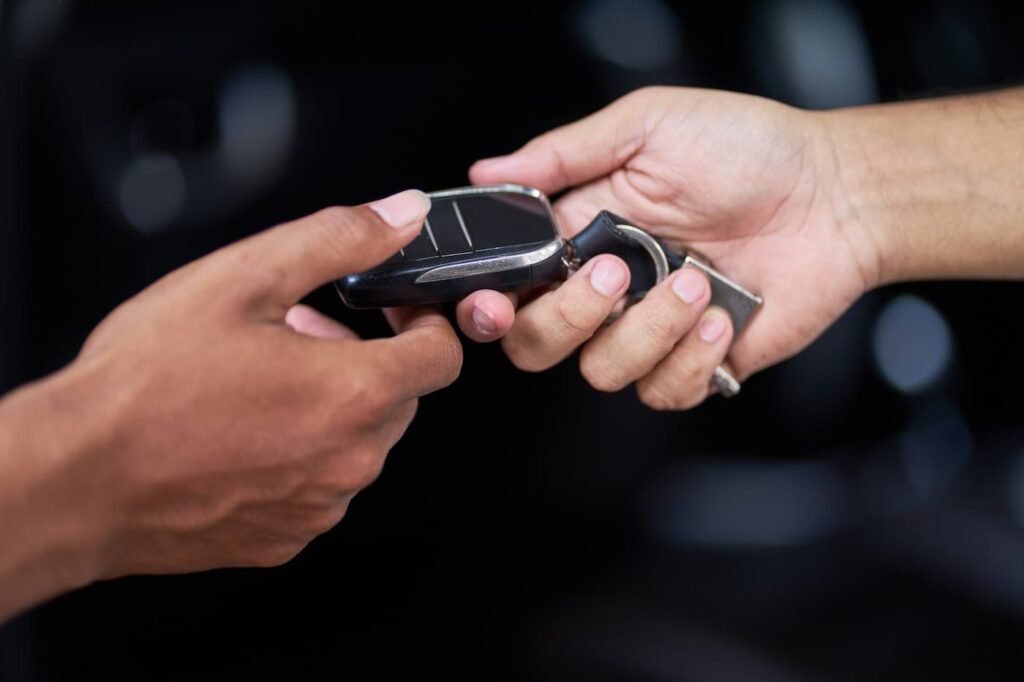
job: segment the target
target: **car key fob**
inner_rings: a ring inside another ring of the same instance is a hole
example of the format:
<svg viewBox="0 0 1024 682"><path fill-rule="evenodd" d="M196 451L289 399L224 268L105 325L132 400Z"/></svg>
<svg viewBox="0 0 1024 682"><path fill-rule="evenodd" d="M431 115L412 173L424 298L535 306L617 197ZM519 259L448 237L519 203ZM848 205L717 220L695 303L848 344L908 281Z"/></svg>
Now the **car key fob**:
<svg viewBox="0 0 1024 682"><path fill-rule="evenodd" d="M735 340L763 300L715 270L707 260L692 252L676 253L641 228L609 212L602 210L584 230L568 241L561 236L548 198L539 190L515 185L495 185L453 189L430 193L432 204L420 234L406 248L375 268L337 280L335 285L343 301L352 308L373 308L436 303L459 300L480 289L507 291L533 288L564 279L598 253L612 253L622 258L630 268L631 280L628 295L634 302L679 266L699 267L710 279L712 304L724 308L732 318ZM739 391L739 383L720 367L715 374L715 383L724 395L732 395Z"/></svg>
<svg viewBox="0 0 1024 682"><path fill-rule="evenodd" d="M537 287L562 278L565 268L562 261L567 245L559 233L549 201L540 191L512 185L461 188L430 193L431 207L420 233L409 245L382 264L368 271L351 275L335 283L344 303L354 308L372 308L434 303L458 300L481 288L507 291Z"/></svg>

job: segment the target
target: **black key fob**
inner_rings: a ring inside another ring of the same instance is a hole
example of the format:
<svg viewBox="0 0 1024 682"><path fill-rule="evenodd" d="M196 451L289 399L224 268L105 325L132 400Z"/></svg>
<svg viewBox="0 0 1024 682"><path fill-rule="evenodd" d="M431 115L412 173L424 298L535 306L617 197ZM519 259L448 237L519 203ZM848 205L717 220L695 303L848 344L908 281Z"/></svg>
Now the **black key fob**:
<svg viewBox="0 0 1024 682"><path fill-rule="evenodd" d="M612 253L624 259L631 270L630 297L638 299L673 270L688 264L702 269L711 278L712 302L730 311L737 335L760 304L762 300L714 270L706 260L692 253L675 254L659 240L627 220L602 210L586 228L569 241L560 235L548 198L538 190L516 185L496 185L443 190L429 195L433 204L420 234L411 244L378 267L340 279L335 284L344 302L352 308L374 308L455 301L481 289L508 291L541 286L562 279L599 253Z"/></svg>
<svg viewBox="0 0 1024 682"><path fill-rule="evenodd" d="M708 275L712 290L711 303L729 311L736 339L763 300L715 270L708 261L693 252L675 253L646 231L607 211L601 211L585 229L568 241L561 236L548 199L540 190L514 185L498 185L451 189L430 194L432 205L420 234L414 241L383 264L365 272L350 275L334 283L343 301L352 308L373 308L457 301L480 289L507 291L534 288L566 278L591 258L603 252L620 256L631 269L630 299L637 300L672 271L683 266L698 267ZM723 394L730 395L740 390L737 382L720 368L714 380Z"/></svg>
<svg viewBox="0 0 1024 682"><path fill-rule="evenodd" d="M421 233L407 247L379 266L337 281L336 286L344 302L352 308L372 308L445 302L460 299L479 289L506 291L536 287L556 281L563 276L566 244L558 232L549 201L540 191L513 185L462 188L430 193L432 204Z"/></svg>

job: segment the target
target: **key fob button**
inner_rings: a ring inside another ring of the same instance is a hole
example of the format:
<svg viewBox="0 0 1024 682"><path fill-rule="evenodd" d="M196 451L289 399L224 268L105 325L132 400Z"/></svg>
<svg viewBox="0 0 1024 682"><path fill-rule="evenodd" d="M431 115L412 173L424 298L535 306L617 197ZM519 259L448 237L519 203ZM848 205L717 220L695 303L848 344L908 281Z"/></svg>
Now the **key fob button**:
<svg viewBox="0 0 1024 682"><path fill-rule="evenodd" d="M551 216L539 209L545 208L532 198L510 194L499 196L481 196L459 199L457 203L460 214L467 228L475 250L481 250L530 244L549 241L557 236Z"/></svg>
<svg viewBox="0 0 1024 682"><path fill-rule="evenodd" d="M427 224L424 229L429 228L437 245L439 253L443 256L472 253L473 247L468 237L468 233L464 228L457 211L457 207L455 201L436 201L427 218Z"/></svg>
<svg viewBox="0 0 1024 682"><path fill-rule="evenodd" d="M432 206L421 231L402 251L385 262L362 273L355 273L335 282L345 303L356 308L432 303L456 300L480 289L512 290L554 281L562 274L565 243L559 238L553 215L545 197L536 190L509 185L441 191L431 194Z"/></svg>
<svg viewBox="0 0 1024 682"><path fill-rule="evenodd" d="M427 231L424 228L417 237L408 245L403 249L406 260L416 260L426 258L438 257L437 251L432 243Z"/></svg>

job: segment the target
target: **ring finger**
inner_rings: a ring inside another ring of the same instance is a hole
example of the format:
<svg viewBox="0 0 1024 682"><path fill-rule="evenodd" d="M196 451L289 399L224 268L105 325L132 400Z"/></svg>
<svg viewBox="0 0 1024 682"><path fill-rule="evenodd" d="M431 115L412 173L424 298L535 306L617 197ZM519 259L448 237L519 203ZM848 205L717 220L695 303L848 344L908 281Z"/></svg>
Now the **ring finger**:
<svg viewBox="0 0 1024 682"><path fill-rule="evenodd" d="M711 393L711 383L715 368L722 363L728 351L733 334L731 319L726 311L713 305L705 311L697 325L649 374L637 382L638 395L643 403L654 409L665 410L686 410L699 404Z"/></svg>

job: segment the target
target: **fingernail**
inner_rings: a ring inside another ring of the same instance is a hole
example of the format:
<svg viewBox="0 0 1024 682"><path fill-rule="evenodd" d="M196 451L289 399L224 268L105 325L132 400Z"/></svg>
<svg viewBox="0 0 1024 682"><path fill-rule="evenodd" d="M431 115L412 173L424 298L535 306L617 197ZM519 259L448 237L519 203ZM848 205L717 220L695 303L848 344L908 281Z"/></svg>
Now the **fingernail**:
<svg viewBox="0 0 1024 682"><path fill-rule="evenodd" d="M716 312L709 311L704 314L698 326L698 332L701 339L707 343L714 343L721 337L726 328L726 320L723 314Z"/></svg>
<svg viewBox="0 0 1024 682"><path fill-rule="evenodd" d="M671 284L671 288L682 300L688 304L694 304L704 297L709 288L706 278L702 274L691 268L683 268Z"/></svg>
<svg viewBox="0 0 1024 682"><path fill-rule="evenodd" d="M431 203L430 198L424 193L418 190L407 190L393 195L384 199L373 202L368 206L392 227L398 229L406 227L423 219L430 209Z"/></svg>
<svg viewBox="0 0 1024 682"><path fill-rule="evenodd" d="M490 313L479 307L475 307L472 314L472 319L474 324L478 331L485 334L493 334L498 330L497 325Z"/></svg>
<svg viewBox="0 0 1024 682"><path fill-rule="evenodd" d="M591 272L590 279L593 288L603 296L610 297L618 293L626 280L626 272L624 266L614 260L607 259L599 262Z"/></svg>

